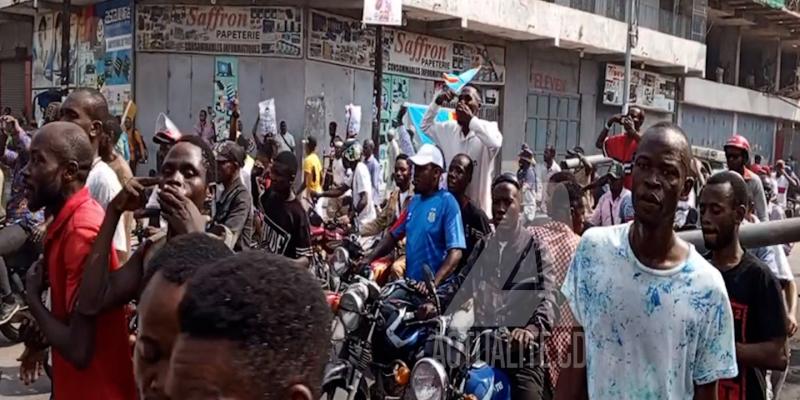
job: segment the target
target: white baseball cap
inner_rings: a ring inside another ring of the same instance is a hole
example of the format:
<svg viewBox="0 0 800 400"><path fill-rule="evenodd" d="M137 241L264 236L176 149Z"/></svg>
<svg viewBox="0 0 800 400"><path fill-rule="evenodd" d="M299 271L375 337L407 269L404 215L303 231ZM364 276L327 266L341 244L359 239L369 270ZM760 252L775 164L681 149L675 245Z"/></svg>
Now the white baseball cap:
<svg viewBox="0 0 800 400"><path fill-rule="evenodd" d="M423 144L418 150L416 154L410 157L412 163L418 166L422 166L430 164L436 165L443 169L445 168L445 165L443 153L438 147L432 144Z"/></svg>

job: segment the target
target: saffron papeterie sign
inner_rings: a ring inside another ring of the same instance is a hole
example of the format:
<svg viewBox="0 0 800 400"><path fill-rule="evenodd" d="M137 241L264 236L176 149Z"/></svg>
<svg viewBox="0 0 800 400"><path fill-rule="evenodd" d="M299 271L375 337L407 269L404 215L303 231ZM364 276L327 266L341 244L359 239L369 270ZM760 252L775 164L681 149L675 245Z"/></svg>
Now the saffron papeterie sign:
<svg viewBox="0 0 800 400"><path fill-rule="evenodd" d="M484 66L473 80L473 83L497 85L505 84L505 48L471 43L458 42L394 29L384 29L384 56L384 71L388 73L441 81L443 73L461 72L480 65ZM375 32L373 27L364 27L361 21L313 10L310 13L309 46L307 58L365 69L374 69Z"/></svg>
<svg viewBox="0 0 800 400"><path fill-rule="evenodd" d="M146 52L173 52L283 57L302 58L302 48L303 14L301 9L293 7L244 7L222 6L166 5L138 5L137 10L137 49Z"/></svg>

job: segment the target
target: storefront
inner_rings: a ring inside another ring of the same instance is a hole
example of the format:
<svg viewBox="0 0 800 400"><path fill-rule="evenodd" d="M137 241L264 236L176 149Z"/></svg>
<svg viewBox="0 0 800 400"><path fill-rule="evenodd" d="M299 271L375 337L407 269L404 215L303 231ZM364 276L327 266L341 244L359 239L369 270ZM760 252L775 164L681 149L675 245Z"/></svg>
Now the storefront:
<svg viewBox="0 0 800 400"><path fill-rule="evenodd" d="M332 120L338 122L340 134L344 136L345 106L353 103L362 107L360 138L370 137L372 119L375 30L364 27L361 21L321 11L290 7L201 6L189 5L148 5L137 6L136 27L136 97L148 101L139 103L138 124L147 138L158 114L164 111L182 130L193 131L200 110L211 110L220 137L226 136L232 98L239 97L244 131L249 133L258 118L257 102L271 98L275 99L277 121L286 121L289 130L297 137L313 133L324 148L328 144L326 125ZM441 83L443 72L463 71L479 63L484 67L474 82L484 89L485 117L496 120L500 114L499 93L505 81L505 48L449 40L393 29L384 29L384 63L382 129L384 134L403 102L429 103Z"/></svg>

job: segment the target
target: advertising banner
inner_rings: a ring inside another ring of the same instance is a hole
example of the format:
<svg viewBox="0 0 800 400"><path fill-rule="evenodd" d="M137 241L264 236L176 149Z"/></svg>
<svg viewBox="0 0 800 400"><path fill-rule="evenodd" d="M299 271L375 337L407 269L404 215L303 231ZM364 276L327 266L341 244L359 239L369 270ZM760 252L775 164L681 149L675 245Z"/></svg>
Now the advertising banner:
<svg viewBox="0 0 800 400"><path fill-rule="evenodd" d="M233 102L238 98L238 60L234 57L216 57L215 62L214 85L214 99L213 97L214 110L213 121L216 128L217 140L220 141L228 139L229 135L229 126L231 117L233 110Z"/></svg>
<svg viewBox="0 0 800 400"><path fill-rule="evenodd" d="M176 52L302 58L302 46L303 14L301 9L293 7L251 7L176 5L140 5L137 9L137 50L148 52Z"/></svg>
<svg viewBox="0 0 800 400"><path fill-rule="evenodd" d="M380 25L391 25L398 26L402 25L402 0L364 0L363 13L363 17L362 19L365 24Z"/></svg>
<svg viewBox="0 0 800 400"><path fill-rule="evenodd" d="M671 113L675 111L676 79L668 76L640 70L631 70L630 104L647 109ZM605 85L603 99L603 104L615 106L622 106L624 85L624 67L607 63Z"/></svg>
<svg viewBox="0 0 800 400"><path fill-rule="evenodd" d="M505 49L501 47L485 46L480 44L459 42L393 29L384 29L384 72L393 74L440 81L445 73L460 73L478 66L482 66L473 79L474 84L503 85L505 80ZM311 10L308 46L308 58L364 69L373 69L375 65L374 53L375 43L375 33L374 28L364 26L361 21L322 12Z"/></svg>
<svg viewBox="0 0 800 400"><path fill-rule="evenodd" d="M134 65L132 46L133 32L132 10L129 0L112 0L96 5L95 13L98 18L96 36L98 44L94 52L96 80L96 85L108 100L110 110L113 115L121 115L128 100L131 100L131 89Z"/></svg>

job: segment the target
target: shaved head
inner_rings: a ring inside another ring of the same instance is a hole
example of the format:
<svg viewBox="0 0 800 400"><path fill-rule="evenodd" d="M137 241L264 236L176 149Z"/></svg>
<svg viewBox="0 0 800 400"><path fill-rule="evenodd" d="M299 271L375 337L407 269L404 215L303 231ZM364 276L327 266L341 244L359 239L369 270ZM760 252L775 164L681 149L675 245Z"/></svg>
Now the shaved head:
<svg viewBox="0 0 800 400"><path fill-rule="evenodd" d="M93 163L94 157L93 149L89 139L81 127L73 123L56 121L48 124L44 126L35 134L34 139L40 143L44 144L44 148L50 151L55 155L57 160L62 163L72 161L77 162L81 171L86 171L87 175Z"/></svg>
<svg viewBox="0 0 800 400"><path fill-rule="evenodd" d="M691 164L692 158L691 147L684 131L678 126L669 122L661 122L651 127L645 132L639 145L641 148L646 142L649 147L653 141L652 145L658 147L675 151L680 155L681 163L684 167L684 176L689 174L691 170Z"/></svg>
<svg viewBox="0 0 800 400"><path fill-rule="evenodd" d="M83 106L91 119L105 121L111 119L107 101L103 95L98 90L91 88L77 88L66 98L65 103L70 101L71 99Z"/></svg>

